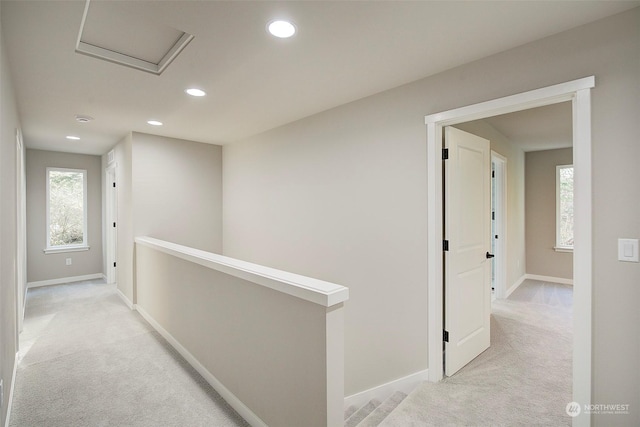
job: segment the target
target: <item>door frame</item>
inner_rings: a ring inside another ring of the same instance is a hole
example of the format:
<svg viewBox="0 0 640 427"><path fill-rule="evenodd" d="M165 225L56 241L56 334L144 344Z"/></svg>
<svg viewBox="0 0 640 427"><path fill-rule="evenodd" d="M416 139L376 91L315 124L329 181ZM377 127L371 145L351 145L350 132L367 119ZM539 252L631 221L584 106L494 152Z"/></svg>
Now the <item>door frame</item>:
<svg viewBox="0 0 640 427"><path fill-rule="evenodd" d="M105 274L107 283L117 283L117 268L112 265L116 262L117 256L117 228L113 227L112 223L117 223L117 188L112 185L117 182L117 162L107 167L105 171L106 209L106 228L105 232L106 242L106 269Z"/></svg>
<svg viewBox="0 0 640 427"><path fill-rule="evenodd" d="M16 191L17 213L16 218L17 222L16 231L16 312L18 333L22 332L24 317L26 300L27 282L27 249L26 226L26 171L25 148L22 133L20 128L16 128L15 134L16 138ZM19 348L19 337L16 335L16 348Z"/></svg>
<svg viewBox="0 0 640 427"><path fill-rule="evenodd" d="M506 207L507 193L507 158L496 152L491 149L491 162L496 164L495 173L495 182L496 188L495 199L495 217L496 231L499 237L495 246L495 295L497 299L504 299L506 296L506 270L508 255L506 250L507 232L507 211Z"/></svg>
<svg viewBox="0 0 640 427"><path fill-rule="evenodd" d="M574 197L575 214L574 225L575 244L574 249L573 356L573 400L581 405L591 404L592 328L592 232L591 133L591 88L595 87L595 76L575 80L425 116L427 131L427 183L428 231L427 254L428 276L427 290L428 300L428 381L439 382L443 376L442 332L443 328L443 273L442 262L443 210L442 143L443 127L494 116L568 101L572 101L573 121ZM582 413L573 419L573 426L591 426L591 417Z"/></svg>

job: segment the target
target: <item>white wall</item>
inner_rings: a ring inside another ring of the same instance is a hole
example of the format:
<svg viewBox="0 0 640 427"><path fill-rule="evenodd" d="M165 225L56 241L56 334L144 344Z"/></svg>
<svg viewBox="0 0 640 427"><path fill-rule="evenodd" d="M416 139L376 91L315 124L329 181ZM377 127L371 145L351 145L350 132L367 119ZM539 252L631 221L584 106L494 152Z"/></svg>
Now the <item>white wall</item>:
<svg viewBox="0 0 640 427"><path fill-rule="evenodd" d="M97 156L54 152L28 149L26 153L27 203L27 282L34 282L103 273L102 256L102 197L101 157ZM46 171L47 167L55 167L87 170L87 242L90 247L89 251L44 254L47 238L46 229ZM66 258L72 258L72 265L66 266Z"/></svg>
<svg viewBox="0 0 640 427"><path fill-rule="evenodd" d="M349 395L426 368L426 197L425 142L414 136L425 133L419 114L412 120L389 93L371 99L369 103L354 103L267 133L246 142L224 147L224 249L225 255L333 282L350 288L350 299L345 305L345 394ZM392 100L393 107L384 108Z"/></svg>
<svg viewBox="0 0 640 427"><path fill-rule="evenodd" d="M4 41L0 27L0 209L0 376L4 385L4 401L0 411L0 422L4 425L7 413L16 353L18 349L17 340L16 297L17 211L16 178L16 129L20 128L18 112L4 45Z"/></svg>
<svg viewBox="0 0 640 427"><path fill-rule="evenodd" d="M335 282L350 287L351 297L345 308L346 394L354 393L426 368L427 341L426 260L426 184L425 115L588 76L596 75L596 87L592 92L594 238L593 331L593 403L629 402L631 414L624 417L594 416L602 424L640 425L640 387L640 313L636 306L640 298L640 265L616 261L617 237L640 237L640 204L634 195L640 194L640 156L638 108L640 97L640 8L632 11L590 24L337 108L224 147L223 204L224 250L226 255Z"/></svg>
<svg viewBox="0 0 640 427"><path fill-rule="evenodd" d="M222 249L222 163L222 150L220 146L133 132L114 147L115 153L118 208L117 221L117 287L130 302L135 303L134 257L134 237L145 235L212 252L220 253Z"/></svg>
<svg viewBox="0 0 640 427"><path fill-rule="evenodd" d="M145 235L215 253L222 253L222 150L220 146L133 132L133 167L132 171L133 187L133 216L135 236Z"/></svg>
<svg viewBox="0 0 640 427"><path fill-rule="evenodd" d="M527 273L537 275L568 279L573 279L573 254L569 252L558 252L554 249L556 242L556 166L573 164L573 156L571 147L565 149L549 150L530 152L526 153L526 233Z"/></svg>

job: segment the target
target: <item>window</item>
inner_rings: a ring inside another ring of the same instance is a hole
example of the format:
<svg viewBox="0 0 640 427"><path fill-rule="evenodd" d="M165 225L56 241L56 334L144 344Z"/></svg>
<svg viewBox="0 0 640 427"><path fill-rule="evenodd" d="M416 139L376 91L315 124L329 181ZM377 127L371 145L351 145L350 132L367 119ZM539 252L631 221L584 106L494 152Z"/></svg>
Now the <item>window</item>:
<svg viewBox="0 0 640 427"><path fill-rule="evenodd" d="M555 249L559 251L569 251L573 250L574 242L573 232L574 220L573 187L573 165L560 165L556 167L556 245Z"/></svg>
<svg viewBox="0 0 640 427"><path fill-rule="evenodd" d="M46 253L89 249L87 242L87 195L86 170L82 170L55 168L47 168L47 181L46 185L47 191L47 242Z"/></svg>

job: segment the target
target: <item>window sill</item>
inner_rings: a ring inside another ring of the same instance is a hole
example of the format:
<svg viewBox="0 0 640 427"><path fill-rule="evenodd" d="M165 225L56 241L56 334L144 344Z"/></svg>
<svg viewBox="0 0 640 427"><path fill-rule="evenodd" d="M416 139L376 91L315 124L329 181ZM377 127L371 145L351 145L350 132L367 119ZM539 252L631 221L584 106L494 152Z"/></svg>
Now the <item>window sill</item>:
<svg viewBox="0 0 640 427"><path fill-rule="evenodd" d="M69 247L51 248L47 248L42 251L46 254L64 253L73 252L87 251L91 248L88 246L75 246L73 247Z"/></svg>
<svg viewBox="0 0 640 427"><path fill-rule="evenodd" d="M569 253L573 253L573 248L565 247L554 247L554 250L557 252Z"/></svg>

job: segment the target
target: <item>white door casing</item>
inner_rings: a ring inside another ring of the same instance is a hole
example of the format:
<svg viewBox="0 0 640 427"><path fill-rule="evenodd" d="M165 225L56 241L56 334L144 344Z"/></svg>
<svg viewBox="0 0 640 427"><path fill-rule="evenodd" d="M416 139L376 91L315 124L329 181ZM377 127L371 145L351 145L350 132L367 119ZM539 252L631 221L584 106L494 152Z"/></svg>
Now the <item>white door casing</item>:
<svg viewBox="0 0 640 427"><path fill-rule="evenodd" d="M16 252L16 309L18 332L22 332L23 328L24 312L26 299L27 283L27 258L26 235L26 180L25 157L25 148L21 131L18 127L16 130L16 199L17 203ZM19 348L19 338L16 337L17 348Z"/></svg>
<svg viewBox="0 0 640 427"><path fill-rule="evenodd" d="M115 187L116 179L116 165L106 169L106 215L107 219L106 228L106 246L107 252L106 278L108 283L117 283L117 269L115 265L117 254L117 187Z"/></svg>
<svg viewBox="0 0 640 427"><path fill-rule="evenodd" d="M491 170L490 141L452 127L445 127L445 147L448 151L448 158L444 164L444 192L445 200L444 229L448 250L444 252L444 287L445 305L444 319L448 340L445 344L445 375L452 375L489 347L490 342L491 286L491 262L487 258L491 245Z"/></svg>
<svg viewBox="0 0 640 427"><path fill-rule="evenodd" d="M428 353L428 367L442 366L443 293L442 286L443 275L442 260L442 173L441 156L443 127L460 123L567 101L572 101L573 117L574 183L574 207L575 211L574 228L575 243L574 250L573 376L573 401L586 405L591 404L592 378L592 288L593 280L592 261L593 257L592 208L591 104L590 89L595 87L595 77L591 76L541 88L425 116L427 135L427 202L428 208L427 225L429 237L427 252L428 276L427 291ZM572 420L573 426L587 427L591 425L591 416L583 412ZM428 381L436 382L442 379L443 371L439 369L428 369Z"/></svg>
<svg viewBox="0 0 640 427"><path fill-rule="evenodd" d="M496 188L495 197L495 231L494 240L495 248L493 252L495 256L494 261L495 293L495 297L499 299L506 299L506 268L508 261L508 254L506 249L507 235L507 217L506 213L507 193L507 159L503 156L496 152L492 151L491 156L492 161L495 165L495 174L494 183Z"/></svg>

